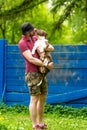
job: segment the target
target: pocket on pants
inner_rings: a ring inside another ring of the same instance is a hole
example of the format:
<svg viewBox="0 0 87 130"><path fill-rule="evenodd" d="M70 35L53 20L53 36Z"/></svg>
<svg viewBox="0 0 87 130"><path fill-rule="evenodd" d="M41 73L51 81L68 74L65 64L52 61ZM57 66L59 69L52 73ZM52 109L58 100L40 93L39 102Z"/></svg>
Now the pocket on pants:
<svg viewBox="0 0 87 130"><path fill-rule="evenodd" d="M43 78L42 74L40 73L34 72L30 73L30 72L25 75L25 80L27 84L29 87L36 86L40 86L42 84Z"/></svg>

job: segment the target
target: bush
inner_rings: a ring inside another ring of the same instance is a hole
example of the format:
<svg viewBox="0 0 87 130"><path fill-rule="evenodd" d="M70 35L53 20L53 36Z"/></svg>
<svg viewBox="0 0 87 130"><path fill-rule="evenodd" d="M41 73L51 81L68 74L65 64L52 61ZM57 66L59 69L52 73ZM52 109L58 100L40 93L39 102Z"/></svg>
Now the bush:
<svg viewBox="0 0 87 130"><path fill-rule="evenodd" d="M80 108L75 108L66 106L58 105L54 105L54 106L49 104L45 104L45 109L44 113L47 114L52 114L52 113L56 115L57 114L59 116L69 116L78 117L76 116L80 117L85 118L87 117L87 108L86 107ZM0 113L4 113L3 114L7 112L11 112L14 113L12 112L20 113L24 113L29 114L29 112L28 107L21 105L22 106L14 105L13 107L9 107L7 106L3 103L0 107Z"/></svg>

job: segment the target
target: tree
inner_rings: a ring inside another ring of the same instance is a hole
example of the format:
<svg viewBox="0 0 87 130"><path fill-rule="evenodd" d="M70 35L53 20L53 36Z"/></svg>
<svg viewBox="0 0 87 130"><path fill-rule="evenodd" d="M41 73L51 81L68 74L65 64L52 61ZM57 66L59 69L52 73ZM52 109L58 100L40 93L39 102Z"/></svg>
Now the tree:
<svg viewBox="0 0 87 130"><path fill-rule="evenodd" d="M54 19L53 32L57 30L59 31L60 29L64 28L65 22L67 21L69 27L70 25L70 29L72 32L73 35L74 33L74 40L78 38L80 39L76 40L80 42L81 41L85 43L87 41L86 38L87 40L86 36L87 38L86 33L87 33L86 30L87 32L86 26L87 28L87 15L86 17L87 13L87 0L52 0L52 7L51 11L53 14ZM81 38L83 33L84 34L84 38L81 39L80 36ZM75 36L76 33L76 38ZM82 30L82 34L81 32ZM64 32L64 29L63 30ZM86 31L83 31L84 30Z"/></svg>
<svg viewBox="0 0 87 130"><path fill-rule="evenodd" d="M6 39L6 38L9 39L9 43L17 43L19 40L21 33L19 28L22 23L26 21L30 21L33 24L38 28L41 28L47 31L49 35L48 36L49 41L54 44L64 44L64 43L68 44L73 43L73 44L82 43L87 43L87 4L87 0L50 0L51 1L52 3L51 7L51 11L47 7L45 2L48 2L49 0L22 0L21 1L15 0L14 1L10 0L0 0L0 10L1 8L0 15L0 37Z"/></svg>
<svg viewBox="0 0 87 130"><path fill-rule="evenodd" d="M62 24L63 24L63 22L74 14L75 14L75 10L78 9L82 10L82 8L86 8L86 5L84 4L84 0L79 0L81 1L77 0L70 0L72 1L68 0L53 0L51 12L54 14L55 14L59 15L58 11L59 13L59 9L62 9L62 13L55 22L54 26L55 24L54 29L60 29Z"/></svg>
<svg viewBox="0 0 87 130"><path fill-rule="evenodd" d="M5 40L6 36L6 29L7 27L6 26L7 22L12 21L16 19L18 19L19 15L24 15L24 12L26 12L26 10L30 11L35 7L40 4L47 1L48 0L36 0L38 1L32 0L20 0L22 1L15 0L11 1L13 0L1 0L0 3L0 10L1 8L0 15L0 28L2 35L2 36ZM14 31L14 25L12 30ZM14 35L14 32L13 33Z"/></svg>

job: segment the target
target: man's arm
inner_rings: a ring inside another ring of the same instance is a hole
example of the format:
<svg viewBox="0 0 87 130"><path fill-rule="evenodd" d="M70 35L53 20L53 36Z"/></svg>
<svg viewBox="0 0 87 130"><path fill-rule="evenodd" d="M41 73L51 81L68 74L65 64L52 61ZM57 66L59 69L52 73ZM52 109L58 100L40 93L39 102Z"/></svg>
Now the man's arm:
<svg viewBox="0 0 87 130"><path fill-rule="evenodd" d="M35 58L34 58L29 50L27 50L23 52L23 55L27 60L33 64L37 65L38 66L42 66L43 67L44 66L49 69L51 70L53 67L53 63L51 62L50 64L46 65L44 65L46 64L39 59Z"/></svg>
<svg viewBox="0 0 87 130"><path fill-rule="evenodd" d="M38 66L44 66L44 64L41 60L34 57L32 55L30 51L31 50L27 50L22 53L23 55L29 62Z"/></svg>

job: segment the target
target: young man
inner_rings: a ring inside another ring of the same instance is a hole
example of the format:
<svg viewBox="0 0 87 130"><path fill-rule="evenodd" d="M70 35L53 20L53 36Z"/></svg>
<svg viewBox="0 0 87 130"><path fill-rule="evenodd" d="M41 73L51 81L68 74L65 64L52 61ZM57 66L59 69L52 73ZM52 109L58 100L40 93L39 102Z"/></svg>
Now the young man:
<svg viewBox="0 0 87 130"><path fill-rule="evenodd" d="M51 69L53 68L53 64L52 62L49 66L49 64L45 66L45 64L41 61L37 52L32 56L32 51L34 44L37 39L38 38L32 37L35 35L35 31L33 26L30 23L26 22L28 23L24 23L21 27L23 36L22 34L22 36L21 40L19 42L18 46L22 55L25 60L26 64L26 68L25 72L26 72L25 78L29 89L30 95L30 103L29 108L31 120L32 120L33 130L34 130L38 129L36 130L46 129L47 127L48 126L44 124L43 120L44 108L44 104L46 99L47 91L47 82L46 77L42 77L44 76L39 72L39 68L40 66L44 66ZM48 49L52 48L51 47L50 45ZM38 121L37 119L38 117Z"/></svg>

